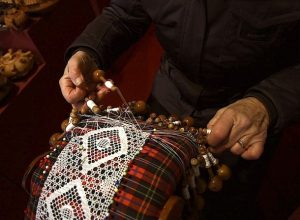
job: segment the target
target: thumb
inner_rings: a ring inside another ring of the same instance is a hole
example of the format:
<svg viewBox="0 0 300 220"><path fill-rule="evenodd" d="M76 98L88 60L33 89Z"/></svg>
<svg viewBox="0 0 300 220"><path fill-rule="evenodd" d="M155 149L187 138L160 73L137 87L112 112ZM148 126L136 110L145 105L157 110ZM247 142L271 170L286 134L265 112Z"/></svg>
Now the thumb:
<svg viewBox="0 0 300 220"><path fill-rule="evenodd" d="M82 73L78 65L74 60L70 60L68 63L67 68L68 75L72 82L75 86L79 86L83 84L84 80L84 78Z"/></svg>
<svg viewBox="0 0 300 220"><path fill-rule="evenodd" d="M86 78L92 70L96 66L94 62L88 54L82 51L78 51L69 59L68 64L68 68L69 76L74 85L79 86L83 84L86 80Z"/></svg>
<svg viewBox="0 0 300 220"><path fill-rule="evenodd" d="M234 124L231 116L227 114L226 113L226 109L222 109L221 111L217 112L217 113L214 118L210 121L207 127L211 129L211 133L209 134L207 138L208 144L214 147L225 145L226 145L229 140L230 135L232 128Z"/></svg>

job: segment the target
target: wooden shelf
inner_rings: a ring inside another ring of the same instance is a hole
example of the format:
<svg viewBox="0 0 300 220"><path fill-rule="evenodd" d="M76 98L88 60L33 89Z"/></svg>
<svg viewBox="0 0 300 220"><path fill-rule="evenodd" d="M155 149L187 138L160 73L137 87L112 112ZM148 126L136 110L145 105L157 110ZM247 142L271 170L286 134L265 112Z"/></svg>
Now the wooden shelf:
<svg viewBox="0 0 300 220"><path fill-rule="evenodd" d="M17 80L13 81L14 87L11 92L0 104L0 115L8 106L26 87L41 70L42 70L46 63L30 36L28 30L18 32L16 31L7 30L3 31L0 31L0 47L4 49L4 55L9 48L14 50L20 49L25 52L26 51L31 51L34 56L34 64L32 70L25 76Z"/></svg>

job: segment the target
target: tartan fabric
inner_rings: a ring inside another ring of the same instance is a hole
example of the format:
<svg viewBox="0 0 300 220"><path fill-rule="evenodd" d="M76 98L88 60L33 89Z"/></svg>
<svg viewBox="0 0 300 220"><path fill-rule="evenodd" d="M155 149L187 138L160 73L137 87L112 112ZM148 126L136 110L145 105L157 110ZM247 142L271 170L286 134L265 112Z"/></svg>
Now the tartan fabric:
<svg viewBox="0 0 300 220"><path fill-rule="evenodd" d="M175 135L173 136L151 135L141 151L128 166L127 174L123 177L116 193L109 211L111 219L158 219L161 211L166 201L174 192L180 183L185 169L188 165L191 157L196 154L196 149L191 143ZM40 162L33 175L31 181L31 193L25 214L25 219L35 219L35 215L39 197L44 183L47 177L47 173L55 162L58 156L67 142L59 142L56 147L56 150L51 153L48 157L44 157ZM169 147L165 147L166 143Z"/></svg>
<svg viewBox="0 0 300 220"><path fill-rule="evenodd" d="M114 202L110 210L110 217L117 219L158 219L158 218L163 207L168 198L172 195L180 182L184 169L177 161L174 154L172 154L164 149L150 138L150 139L141 152L135 158L129 166L127 174L123 179L120 187L114 198ZM173 148L177 153L181 152L182 155L189 155L184 158L190 158L191 154L194 153L193 148L189 148L183 141L173 140ZM184 160L186 166L190 160Z"/></svg>
<svg viewBox="0 0 300 220"><path fill-rule="evenodd" d="M24 212L25 216L25 219L30 219L34 220L39 197L41 193L43 185L46 179L49 172L45 172L50 170L53 164L55 163L56 159L67 143L68 142L62 141L61 141L56 144L56 149L46 156L42 158L34 171L30 181L30 194L29 201L27 205L27 207Z"/></svg>

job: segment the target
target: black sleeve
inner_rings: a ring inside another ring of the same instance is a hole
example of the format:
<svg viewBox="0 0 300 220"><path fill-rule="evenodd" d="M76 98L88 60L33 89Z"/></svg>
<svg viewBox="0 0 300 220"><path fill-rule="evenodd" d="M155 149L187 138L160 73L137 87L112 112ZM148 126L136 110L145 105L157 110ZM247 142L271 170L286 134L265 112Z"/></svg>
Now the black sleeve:
<svg viewBox="0 0 300 220"><path fill-rule="evenodd" d="M300 120L300 40L300 22L298 22L294 29L289 33L286 41L281 48L279 52L276 53L275 66L279 66L279 70L274 74L270 76L248 90L245 96L251 96L255 97L264 103L267 108L268 109L271 121L269 129L271 133L277 133L287 126L291 123L294 123Z"/></svg>
<svg viewBox="0 0 300 220"><path fill-rule="evenodd" d="M257 85L253 87L248 90L246 96L250 96L255 97L261 101L268 109L271 121L270 128L273 133L277 133L290 123L296 121L300 119L300 65L296 65L282 70L279 72L262 81Z"/></svg>
<svg viewBox="0 0 300 220"><path fill-rule="evenodd" d="M145 33L151 22L151 19L143 9L140 0L112 0L109 6L105 8L101 14L90 23L76 40L70 45L65 54L65 59L68 60L73 53L79 49L86 51L94 58L98 66L102 69L107 70L118 56L125 50L127 49Z"/></svg>

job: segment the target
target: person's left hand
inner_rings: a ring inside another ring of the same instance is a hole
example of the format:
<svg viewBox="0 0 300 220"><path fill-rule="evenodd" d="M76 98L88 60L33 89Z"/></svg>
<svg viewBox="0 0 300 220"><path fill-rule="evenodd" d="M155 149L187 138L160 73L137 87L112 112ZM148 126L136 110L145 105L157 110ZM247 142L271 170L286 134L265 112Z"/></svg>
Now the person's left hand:
<svg viewBox="0 0 300 220"><path fill-rule="evenodd" d="M269 122L269 115L264 105L257 99L253 97L249 97L237 101L219 110L216 114L210 121L207 126L207 128L211 129L211 133L206 137L211 151L215 153L219 153L229 148L232 153L239 155L245 159L251 160L258 159L263 152L266 139Z"/></svg>

